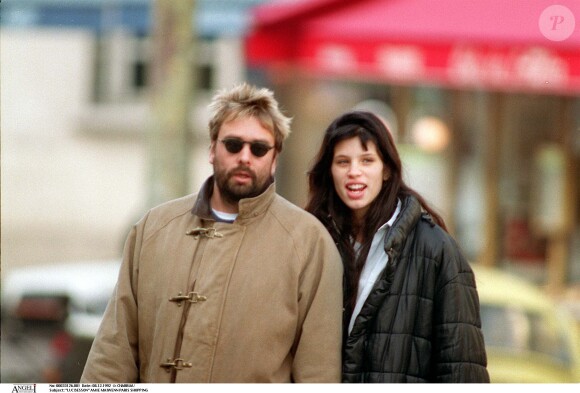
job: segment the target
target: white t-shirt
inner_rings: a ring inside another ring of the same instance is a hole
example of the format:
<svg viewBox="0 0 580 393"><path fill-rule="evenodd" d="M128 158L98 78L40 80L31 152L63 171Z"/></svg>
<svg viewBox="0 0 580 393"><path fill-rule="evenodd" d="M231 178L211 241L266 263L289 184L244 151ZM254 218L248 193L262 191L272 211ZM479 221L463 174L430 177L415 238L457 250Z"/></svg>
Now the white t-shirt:
<svg viewBox="0 0 580 393"><path fill-rule="evenodd" d="M212 213L221 221L233 223L239 214L235 213L228 213L219 211L212 208Z"/></svg>

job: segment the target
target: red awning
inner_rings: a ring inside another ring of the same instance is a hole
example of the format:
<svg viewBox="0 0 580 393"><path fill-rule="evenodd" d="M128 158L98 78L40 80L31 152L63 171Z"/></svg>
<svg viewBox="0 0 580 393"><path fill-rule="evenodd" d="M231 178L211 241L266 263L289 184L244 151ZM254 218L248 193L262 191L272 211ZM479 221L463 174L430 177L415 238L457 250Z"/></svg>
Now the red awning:
<svg viewBox="0 0 580 393"><path fill-rule="evenodd" d="M341 77L401 83L433 83L462 88L480 88L500 90L574 94L580 93L580 1L576 0L304 0L269 3L254 9L254 27L246 42L248 65L272 67L291 64L311 73L327 77Z"/></svg>

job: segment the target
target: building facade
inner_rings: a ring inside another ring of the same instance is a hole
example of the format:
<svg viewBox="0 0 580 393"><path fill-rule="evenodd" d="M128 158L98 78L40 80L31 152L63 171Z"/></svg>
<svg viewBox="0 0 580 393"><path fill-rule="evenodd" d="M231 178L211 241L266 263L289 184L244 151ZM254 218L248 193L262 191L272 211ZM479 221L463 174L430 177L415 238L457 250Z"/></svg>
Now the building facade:
<svg viewBox="0 0 580 393"><path fill-rule="evenodd" d="M146 136L150 127L150 74L152 14L154 2L149 0L5 0L0 4L2 167L2 271L7 272L11 266L118 257L130 226L148 207L150 153ZM191 30L197 46L190 63L197 82L190 118L191 139L189 188L194 192L211 171L207 158L209 145L206 106L216 89L229 86L246 78L246 69L243 54L243 36L250 25L249 9L262 1L256 0L196 0Z"/></svg>

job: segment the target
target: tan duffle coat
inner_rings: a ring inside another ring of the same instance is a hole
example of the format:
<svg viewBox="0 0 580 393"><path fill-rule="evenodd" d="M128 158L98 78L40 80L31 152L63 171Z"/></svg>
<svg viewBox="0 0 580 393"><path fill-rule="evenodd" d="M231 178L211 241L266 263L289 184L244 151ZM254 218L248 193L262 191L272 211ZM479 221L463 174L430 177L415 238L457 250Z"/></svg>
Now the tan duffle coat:
<svg viewBox="0 0 580 393"><path fill-rule="evenodd" d="M339 382L341 370L342 264L332 239L318 220L276 194L274 183L259 197L239 201L239 216L233 224L216 222L211 217L209 201L214 181L210 176L199 193L166 203L149 211L132 229L126 243L118 282L89 355L81 382Z"/></svg>

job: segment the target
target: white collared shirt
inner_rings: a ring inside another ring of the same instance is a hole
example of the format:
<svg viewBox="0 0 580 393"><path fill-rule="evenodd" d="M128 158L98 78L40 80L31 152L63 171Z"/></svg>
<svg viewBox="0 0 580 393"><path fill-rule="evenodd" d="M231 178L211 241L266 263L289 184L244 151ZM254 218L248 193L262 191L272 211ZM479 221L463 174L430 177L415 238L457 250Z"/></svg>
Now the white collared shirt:
<svg viewBox="0 0 580 393"><path fill-rule="evenodd" d="M375 234L364 266L360 276L357 297L357 301L350 320L348 331L350 336L356 318L360 312L378 277L388 263L388 256L384 249L384 239L390 226L394 223L400 212L401 208L401 201L398 200L396 209L389 221L380 227ZM361 245L357 244L354 250L358 253Z"/></svg>

